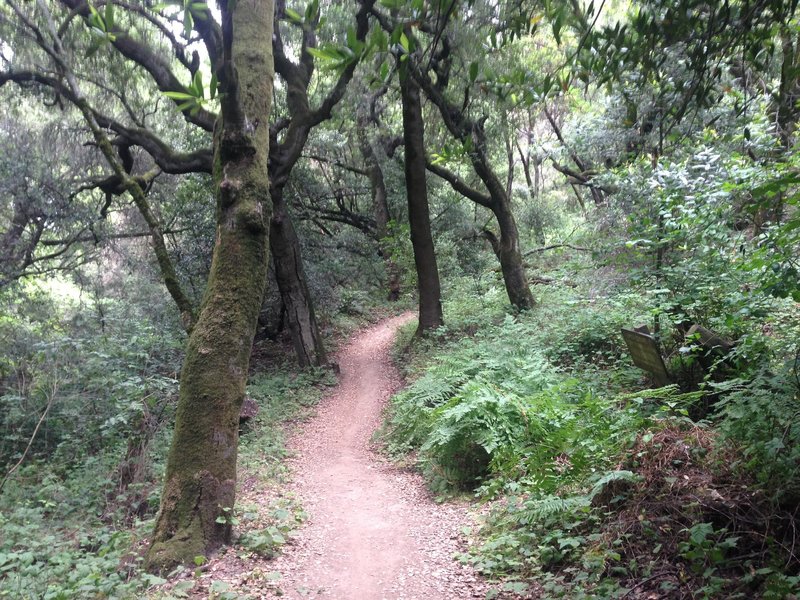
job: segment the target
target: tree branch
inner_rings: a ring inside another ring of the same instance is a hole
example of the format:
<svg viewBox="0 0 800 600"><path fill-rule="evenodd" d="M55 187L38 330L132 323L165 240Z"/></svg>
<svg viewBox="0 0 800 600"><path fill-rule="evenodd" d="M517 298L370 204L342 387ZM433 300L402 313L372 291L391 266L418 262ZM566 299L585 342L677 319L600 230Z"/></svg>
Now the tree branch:
<svg viewBox="0 0 800 600"><path fill-rule="evenodd" d="M435 164L426 157L426 166L427 170L443 179L449 183L453 190L472 201L491 210L493 204L492 198L487 194L481 192L471 187L454 173L440 165Z"/></svg>
<svg viewBox="0 0 800 600"><path fill-rule="evenodd" d="M202 149L187 153L176 152L150 130L137 127L127 127L89 106L99 127L113 131L132 145L140 146L148 152L160 169L167 173L178 174L201 172L210 173L212 168L213 155L210 149ZM77 106L78 98L63 82L52 77L31 71L6 72L0 72L0 87L8 82L13 82L21 86L31 83L50 88Z"/></svg>
<svg viewBox="0 0 800 600"><path fill-rule="evenodd" d="M186 92L185 87L172 71L166 61L152 51L150 47L134 39L129 32L116 29L114 39L111 43L123 56L131 60L148 72L160 91ZM213 131L216 115L202 108L193 115L191 109L187 108L181 111L187 121L196 125L209 132ZM63 5L82 17L87 17L91 14L88 3L84 0L59 0ZM175 106L181 104L182 100L174 99Z"/></svg>

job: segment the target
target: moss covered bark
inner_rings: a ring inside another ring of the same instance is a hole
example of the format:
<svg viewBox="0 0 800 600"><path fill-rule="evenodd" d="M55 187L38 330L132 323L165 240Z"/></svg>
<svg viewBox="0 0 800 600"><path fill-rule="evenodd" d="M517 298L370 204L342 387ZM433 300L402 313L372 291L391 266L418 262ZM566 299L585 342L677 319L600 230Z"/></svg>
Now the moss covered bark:
<svg viewBox="0 0 800 600"><path fill-rule="evenodd" d="M158 573L191 561L198 555L207 556L230 539L231 525L223 518L234 505L239 412L244 396L250 353L266 279L271 211L267 163L269 146L268 120L272 95L272 54L273 0L252 0L222 5L224 58L219 74L222 96L222 115L215 131L215 182L218 188L216 241L206 295L188 343L182 372L175 430L168 458L161 506L147 560L147 568Z"/></svg>

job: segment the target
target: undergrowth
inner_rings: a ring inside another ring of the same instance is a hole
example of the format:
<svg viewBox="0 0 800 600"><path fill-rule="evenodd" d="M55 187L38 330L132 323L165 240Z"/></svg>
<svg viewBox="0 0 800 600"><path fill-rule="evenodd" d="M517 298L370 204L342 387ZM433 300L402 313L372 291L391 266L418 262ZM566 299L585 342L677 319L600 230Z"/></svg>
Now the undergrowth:
<svg viewBox="0 0 800 600"><path fill-rule="evenodd" d="M784 364L769 357L781 356L782 338L767 338L746 323L736 322L740 341L725 363L704 380L648 390L645 375L631 364L619 328L651 322L657 313L664 327L672 326L667 315L648 308L648 295L605 286L605 296L592 293L598 283L572 276L568 286L557 281L541 291L543 307L521 314L506 314L499 303L472 300L467 291L484 295L469 282L445 306L446 328L421 341L402 335L396 351L412 384L393 398L383 431L387 451L397 457L413 455L435 494L470 491L489 507L482 528L470 533L470 550L461 558L501 584L490 592L489 598L508 591L534 590L544 598L784 598L800 589L794 532L799 482L798 392L793 359ZM699 354L690 347L675 349L684 362ZM776 322L786 318L785 308L774 312ZM694 422L700 405L707 420Z"/></svg>
<svg viewBox="0 0 800 600"><path fill-rule="evenodd" d="M119 465L126 455L126 444L106 445L103 452L84 457L67 466L62 461L50 463L36 457L22 465L8 481L0 497L0 598L63 600L78 598L111 598L130 599L148 597L163 599L184 598L201 593L217 598L248 598L227 588L225 582L211 581L204 586L192 572L166 586L167 580L141 571L142 556L159 502L159 482L168 443L169 423L165 423L147 444L147 453L136 459L147 465L146 473L119 496ZM318 400L326 387L336 383L330 369L300 372L288 366L279 371L254 375L247 392L260 408L257 415L243 426L240 448L241 471L245 485L255 476L260 481L279 482L283 472L280 463L285 454L283 431L291 420L302 418ZM240 506L229 516L236 523L239 553L272 557L304 516L299 507L285 502L266 507ZM143 497L142 507L131 513L130 500Z"/></svg>

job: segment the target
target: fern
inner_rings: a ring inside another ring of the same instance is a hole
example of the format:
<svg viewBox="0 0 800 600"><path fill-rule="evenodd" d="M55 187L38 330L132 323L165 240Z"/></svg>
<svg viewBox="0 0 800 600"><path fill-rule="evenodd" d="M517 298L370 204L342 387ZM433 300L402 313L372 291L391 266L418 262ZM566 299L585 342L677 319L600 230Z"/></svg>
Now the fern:
<svg viewBox="0 0 800 600"><path fill-rule="evenodd" d="M708 392L700 391L681 393L678 384L672 384L670 385L653 389L647 389L637 392L618 396L617 399L621 401L632 400L645 400L660 401L662 404L667 402L687 405L700 399Z"/></svg>
<svg viewBox="0 0 800 600"><path fill-rule="evenodd" d="M564 498L554 495L550 495L534 500L529 500L525 502L522 509L510 516L513 523L530 526L535 523L555 518L566 513L575 512L586 509L590 506L591 498L586 495L577 495Z"/></svg>
<svg viewBox="0 0 800 600"><path fill-rule="evenodd" d="M611 471L602 476L594 485L589 495L590 500L595 498L599 494L610 484L617 481L635 482L641 480L641 477L628 470L618 470L614 471Z"/></svg>

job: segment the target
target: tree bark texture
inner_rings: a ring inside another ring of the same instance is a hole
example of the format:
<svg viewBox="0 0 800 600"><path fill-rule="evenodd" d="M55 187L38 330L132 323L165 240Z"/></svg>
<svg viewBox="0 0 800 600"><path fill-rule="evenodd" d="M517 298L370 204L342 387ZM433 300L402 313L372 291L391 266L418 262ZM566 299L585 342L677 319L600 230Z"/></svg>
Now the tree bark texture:
<svg viewBox="0 0 800 600"><path fill-rule="evenodd" d="M525 271L519 243L519 234L509 200L495 204L491 209L496 218L501 235L500 236L497 254L501 266L504 282L510 302L516 307L524 310L534 306L535 302L529 286Z"/></svg>
<svg viewBox="0 0 800 600"><path fill-rule="evenodd" d="M221 92L222 114L215 128L214 180L217 187L216 240L207 290L196 323L188 342L181 378L175 430L169 453L160 510L147 559L148 569L164 573L179 564L190 564L197 555L207 556L231 539L231 524L225 517L234 506L239 412L243 400L251 349L267 273L270 208L268 172L269 128L273 73L271 35L273 24L273 0L250 0L233 3L221 2L224 60L218 71Z"/></svg>
<svg viewBox="0 0 800 600"><path fill-rule="evenodd" d="M270 246L274 261L276 281L284 305L292 339L298 362L301 367L325 365L326 361L326 354L317 323L310 293L307 286L300 250L300 243L283 197L283 187L271 189L273 214L270 225Z"/></svg>
<svg viewBox="0 0 800 600"><path fill-rule="evenodd" d="M418 282L419 304L419 315L417 335L424 335L427 331L442 326L443 322L438 268L431 231L427 191L425 151L424 146L424 125L421 105L419 84L410 76L406 61L400 65L400 82L402 102L403 132L405 151L405 174L408 204L410 231Z"/></svg>
<svg viewBox="0 0 800 600"><path fill-rule="evenodd" d="M519 310L529 309L536 304L527 281L520 248L518 229L513 215L511 199L506 192L505 187L492 167L488 152L486 136L482 123L474 122L458 107L448 101L442 92L418 66L412 65L403 67L410 71L417 85L422 86L427 96L437 107L445 125L454 137L463 143L470 142L472 149L469 153L469 159L476 174L484 185L488 194L471 188L446 169L436 169L436 172L449 181L454 189L477 203L490 209L496 217L500 233L500 250L497 254L500 262L505 285L510 302Z"/></svg>
<svg viewBox="0 0 800 600"><path fill-rule="evenodd" d="M270 227L272 239L270 243L275 266L277 284L287 310L287 316L298 361L301 366L320 366L326 363L326 357L303 269L300 244L285 202L284 188L296 163L300 158L312 128L330 118L332 109L339 103L355 70L355 62L344 69L331 90L317 108L311 108L308 91L314 71L314 60L308 49L317 45L314 27L304 27L299 62L293 62L285 52L280 27L274 29L273 46L276 70L283 80L286 87L288 109L291 116L280 143L275 130L271 151L270 164L271 190L274 214ZM375 0L361 2L356 17L356 38L363 41L369 29L369 11ZM285 2L280 1L277 6L279 14L285 14Z"/></svg>
<svg viewBox="0 0 800 600"><path fill-rule="evenodd" d="M397 265L393 260L389 251L387 240L390 217L388 202L388 195L382 169L370 139L366 132L369 126L368 107L360 106L358 113L358 124L361 134L359 138L359 148L365 163L369 179L373 204L373 213L376 225L375 235L379 244L387 275L387 298L390 302L399 300L401 290L400 271Z"/></svg>

